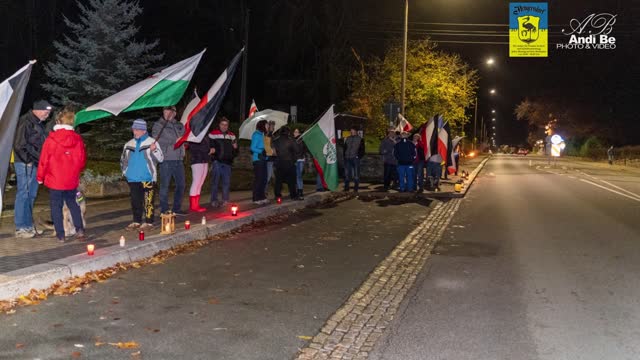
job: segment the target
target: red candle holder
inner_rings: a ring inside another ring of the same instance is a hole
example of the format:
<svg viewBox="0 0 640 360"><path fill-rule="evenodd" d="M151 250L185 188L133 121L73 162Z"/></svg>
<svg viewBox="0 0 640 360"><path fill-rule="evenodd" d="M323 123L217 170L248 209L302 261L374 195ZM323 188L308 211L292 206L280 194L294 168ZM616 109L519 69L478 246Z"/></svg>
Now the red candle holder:
<svg viewBox="0 0 640 360"><path fill-rule="evenodd" d="M279 196L276 200L277 204L282 204L282 198L280 197Z"/></svg>
<svg viewBox="0 0 640 360"><path fill-rule="evenodd" d="M87 247L87 253L89 256L93 256L94 255L95 245L93 244L88 244Z"/></svg>
<svg viewBox="0 0 640 360"><path fill-rule="evenodd" d="M191 225L189 220L187 220L184 225L186 230L189 230Z"/></svg>
<svg viewBox="0 0 640 360"><path fill-rule="evenodd" d="M233 205L231 208L231 215L233 216L237 216L238 211L238 207L237 205Z"/></svg>
<svg viewBox="0 0 640 360"><path fill-rule="evenodd" d="M145 235L143 230L140 230L139 233L139 241L144 241L145 239Z"/></svg>

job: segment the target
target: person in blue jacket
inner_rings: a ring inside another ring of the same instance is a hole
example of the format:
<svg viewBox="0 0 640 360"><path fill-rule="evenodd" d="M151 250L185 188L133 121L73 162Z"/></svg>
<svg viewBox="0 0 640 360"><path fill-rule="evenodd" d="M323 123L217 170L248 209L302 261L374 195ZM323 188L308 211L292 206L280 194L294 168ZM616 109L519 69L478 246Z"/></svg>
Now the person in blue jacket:
<svg viewBox="0 0 640 360"><path fill-rule="evenodd" d="M256 125L256 129L252 136L250 149L251 149L254 173L253 196L253 201L255 204L262 205L268 203L265 192L267 181L267 166L266 161L268 160L265 151L264 137L266 133L267 120L261 120Z"/></svg>

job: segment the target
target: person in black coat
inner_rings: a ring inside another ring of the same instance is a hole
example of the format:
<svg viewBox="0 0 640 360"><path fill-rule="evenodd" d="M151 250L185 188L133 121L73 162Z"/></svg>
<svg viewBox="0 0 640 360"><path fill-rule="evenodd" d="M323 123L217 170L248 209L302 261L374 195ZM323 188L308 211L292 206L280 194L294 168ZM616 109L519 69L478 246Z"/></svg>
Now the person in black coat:
<svg viewBox="0 0 640 360"><path fill-rule="evenodd" d="M410 133L404 132L401 134L402 138L394 147L394 154L398 162L399 188L399 192L411 191L415 177L413 164L417 156L416 147L413 142L408 139Z"/></svg>
<svg viewBox="0 0 640 360"><path fill-rule="evenodd" d="M275 188L274 190L276 199L281 197L282 183L285 182L288 186L291 200L298 199L296 184L296 169L295 165L299 151L296 141L290 137L290 129L286 127L281 128L279 137L274 140L273 145L275 151L278 156L275 161Z"/></svg>

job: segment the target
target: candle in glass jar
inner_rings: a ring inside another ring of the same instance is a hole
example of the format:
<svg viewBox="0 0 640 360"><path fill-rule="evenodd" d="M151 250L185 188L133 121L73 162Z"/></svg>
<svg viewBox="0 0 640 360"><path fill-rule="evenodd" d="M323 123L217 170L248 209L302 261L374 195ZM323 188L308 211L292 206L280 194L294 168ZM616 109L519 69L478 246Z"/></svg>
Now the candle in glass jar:
<svg viewBox="0 0 640 360"><path fill-rule="evenodd" d="M170 233L171 231L171 227L169 223L165 224L165 231L166 233Z"/></svg>
<svg viewBox="0 0 640 360"><path fill-rule="evenodd" d="M139 239L140 241L144 241L145 239L145 235L143 230L140 230L139 233Z"/></svg>
<svg viewBox="0 0 640 360"><path fill-rule="evenodd" d="M125 237L123 236L121 236L119 240L120 247L124 247L125 245Z"/></svg>
<svg viewBox="0 0 640 360"><path fill-rule="evenodd" d="M185 222L185 229L188 230L190 229L190 221L188 220L186 221Z"/></svg>
<svg viewBox="0 0 640 360"><path fill-rule="evenodd" d="M206 222L206 218L207 217L203 216L201 222L202 225L206 225L207 221Z"/></svg>
<svg viewBox="0 0 640 360"><path fill-rule="evenodd" d="M91 256L95 254L94 253L95 248L94 244L88 244L87 247L87 254Z"/></svg>

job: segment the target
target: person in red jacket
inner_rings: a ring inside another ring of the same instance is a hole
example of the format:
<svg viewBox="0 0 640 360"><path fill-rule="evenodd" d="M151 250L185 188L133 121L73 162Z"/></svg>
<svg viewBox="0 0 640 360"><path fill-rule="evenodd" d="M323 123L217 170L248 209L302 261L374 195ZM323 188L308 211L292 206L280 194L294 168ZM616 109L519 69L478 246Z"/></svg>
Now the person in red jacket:
<svg viewBox="0 0 640 360"><path fill-rule="evenodd" d="M50 204L51 214L58 241L64 244L65 234L63 223L63 205L65 202L71 214L76 231L75 238L81 241L86 239L80 208L76 201L76 195L81 172L86 164L86 157L85 146L81 137L72 129L75 118L74 112L69 109L63 109L56 118L56 124L44 143L36 178L39 184L44 184L50 191Z"/></svg>

